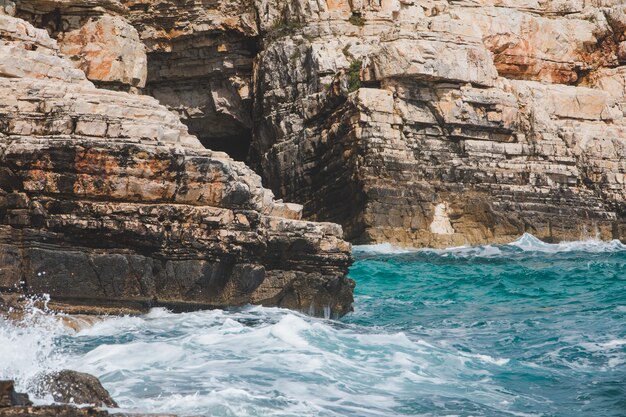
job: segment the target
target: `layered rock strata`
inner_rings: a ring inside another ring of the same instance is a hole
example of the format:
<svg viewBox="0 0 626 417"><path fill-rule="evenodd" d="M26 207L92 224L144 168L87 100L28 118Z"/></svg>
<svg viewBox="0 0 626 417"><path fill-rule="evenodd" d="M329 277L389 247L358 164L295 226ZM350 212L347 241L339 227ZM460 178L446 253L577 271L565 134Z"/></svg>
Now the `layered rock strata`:
<svg viewBox="0 0 626 417"><path fill-rule="evenodd" d="M343 241L341 228L331 223L318 224L301 221L301 206L274 201L272 193L261 186L261 178L240 162L236 162L223 153L207 150L171 112L150 97L96 88L74 64L61 55L60 48L47 32L9 15L0 15L0 186L2 190L0 201L0 288L51 295L53 302L83 307L82 311L97 311L100 306L138 309L161 305L177 310L238 305L250 303L288 307L316 314L343 315L351 309L353 282L344 276L351 260L349 244Z"/></svg>
<svg viewBox="0 0 626 417"><path fill-rule="evenodd" d="M625 6L622 2L488 1L407 1L359 2L337 1L274 3L258 16L266 35L282 24L288 33L274 38L267 35L255 69L255 131L250 159L276 194L304 204L306 217L342 223L348 239L358 243L389 242L410 246L443 246L512 241L526 231L548 241L588 238L626 239L626 123L624 117L623 47Z"/></svg>
<svg viewBox="0 0 626 417"><path fill-rule="evenodd" d="M207 148L228 152L236 160L246 160L252 136L252 75L253 61L258 51L258 31L255 9L251 2L238 0L205 1L195 0L182 2L169 0L156 2L149 0L124 0L124 6L128 8L127 18L137 29L147 48L148 76L145 91L180 116L189 129Z"/></svg>
<svg viewBox="0 0 626 417"><path fill-rule="evenodd" d="M622 0L358 0L298 0L286 2L272 0L174 1L129 0L102 2L67 0L17 1L18 14L49 30L70 52L79 68L86 69L91 59L82 44L69 35L90 20L110 15L134 26L146 49L147 73L145 90L177 113L206 146L246 159L278 197L303 204L306 218L341 223L347 238L358 243L389 242L410 246L440 246L511 241L527 231L547 241L588 238L625 239L626 159L624 128L626 41L626 6ZM63 24L52 25L48 10L54 10ZM131 54L118 60L133 69Z"/></svg>

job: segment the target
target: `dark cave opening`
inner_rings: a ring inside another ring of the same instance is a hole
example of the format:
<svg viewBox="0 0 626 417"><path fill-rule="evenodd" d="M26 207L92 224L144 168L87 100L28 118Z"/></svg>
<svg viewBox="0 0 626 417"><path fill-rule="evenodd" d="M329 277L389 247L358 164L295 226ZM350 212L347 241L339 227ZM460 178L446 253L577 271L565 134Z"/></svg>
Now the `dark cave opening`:
<svg viewBox="0 0 626 417"><path fill-rule="evenodd" d="M190 132L194 133L205 147L211 150L225 152L233 159L239 161L247 161L250 146L252 139L252 131L249 129L236 132L229 136L215 137L203 137L202 132Z"/></svg>
<svg viewBox="0 0 626 417"><path fill-rule="evenodd" d="M208 32L193 36L184 36L178 39L174 39L167 49L148 52L148 80L144 93L153 96L161 103L180 116L182 122L188 127L189 133L195 135L205 147L212 150L225 152L235 160L247 161L252 139L252 113L253 101L252 94L253 62L258 52L258 39L235 32Z"/></svg>
<svg viewBox="0 0 626 417"><path fill-rule="evenodd" d="M248 123L244 124L228 115L216 113L209 110L194 117L182 117L181 120L187 125L189 132L197 137L205 148L212 150L224 152L237 161L245 161L247 160L252 140L252 128Z"/></svg>

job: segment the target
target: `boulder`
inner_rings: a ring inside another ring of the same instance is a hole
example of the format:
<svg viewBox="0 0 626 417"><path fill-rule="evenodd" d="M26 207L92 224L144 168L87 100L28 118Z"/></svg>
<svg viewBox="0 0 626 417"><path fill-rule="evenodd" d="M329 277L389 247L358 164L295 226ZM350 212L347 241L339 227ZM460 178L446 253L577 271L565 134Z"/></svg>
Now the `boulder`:
<svg viewBox="0 0 626 417"><path fill-rule="evenodd" d="M110 395L97 378L89 374L68 370L64 370L41 376L37 382L36 392L39 397L44 397L50 394L56 403L87 405L116 408L117 404Z"/></svg>
<svg viewBox="0 0 626 417"><path fill-rule="evenodd" d="M10 407L21 406L28 406L32 404L27 394L20 393L16 392L14 386L14 382L9 380L0 381L0 410Z"/></svg>

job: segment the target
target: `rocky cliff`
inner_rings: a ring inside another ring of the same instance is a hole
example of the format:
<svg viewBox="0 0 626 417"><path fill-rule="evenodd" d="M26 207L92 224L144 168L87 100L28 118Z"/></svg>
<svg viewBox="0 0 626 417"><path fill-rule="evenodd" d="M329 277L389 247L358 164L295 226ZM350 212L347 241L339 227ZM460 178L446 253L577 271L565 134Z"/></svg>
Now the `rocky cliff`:
<svg viewBox="0 0 626 417"><path fill-rule="evenodd" d="M271 192L261 186L261 178L241 162L233 161L227 154L205 149L172 112L150 96L134 94L145 84L146 55L136 30L115 13L121 10L116 2L28 2L29 9L16 8L12 2L2 2L0 19L0 289L50 294L56 306L73 305L75 311L98 311L100 307L140 310L160 304L177 310L238 305L249 303L292 308L319 315L342 315L351 309L353 282L345 277L351 258L349 244L343 241L340 226L300 221L302 206L275 201ZM48 32L12 15L46 14L41 22L61 23ZM59 15L56 5L68 6L68 15ZM59 42L50 38L49 33L58 36Z"/></svg>
<svg viewBox="0 0 626 417"><path fill-rule="evenodd" d="M12 6L18 15L39 27L45 27L78 69L100 87L150 94L177 114L204 146L247 161L278 197L303 204L305 218L342 224L346 238L358 243L389 242L410 246L438 246L511 241L526 231L550 241L591 237L626 239L626 66L626 6L622 0L297 0L119 0L102 2L71 0L21 1Z"/></svg>
<svg viewBox="0 0 626 417"><path fill-rule="evenodd" d="M525 231L550 241L591 237L626 239L626 133L623 115L626 67L619 66L624 56L624 2L581 1L390 1L342 1L310 2L260 15L267 32L287 30L289 34L266 40L255 69L255 124L251 160L275 192L303 204L307 217L341 222L349 239L360 243L389 241L404 245L442 246L511 241ZM285 22L298 22L284 28Z"/></svg>

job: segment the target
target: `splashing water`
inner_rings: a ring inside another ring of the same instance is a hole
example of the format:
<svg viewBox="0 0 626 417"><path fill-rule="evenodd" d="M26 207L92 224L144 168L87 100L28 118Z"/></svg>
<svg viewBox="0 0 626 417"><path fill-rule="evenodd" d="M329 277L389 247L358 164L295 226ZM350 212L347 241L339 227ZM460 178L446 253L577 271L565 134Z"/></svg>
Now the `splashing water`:
<svg viewBox="0 0 626 417"><path fill-rule="evenodd" d="M572 416L624 417L626 408L626 247L618 242L577 242L549 245L527 234L514 244L434 250L409 251L386 246L355 247L357 260L350 273L357 282L355 312L340 321L316 319L281 309L256 307L175 315L159 308L142 317L109 318L76 332L61 326L56 318L35 310L23 324L0 321L0 378L17 378L19 388L28 390L31 379L41 370L73 369L98 375L124 411L158 412L213 416Z"/></svg>

